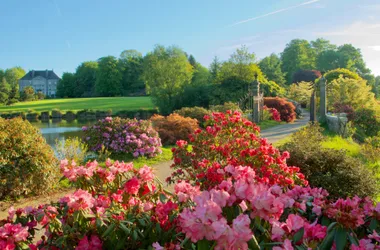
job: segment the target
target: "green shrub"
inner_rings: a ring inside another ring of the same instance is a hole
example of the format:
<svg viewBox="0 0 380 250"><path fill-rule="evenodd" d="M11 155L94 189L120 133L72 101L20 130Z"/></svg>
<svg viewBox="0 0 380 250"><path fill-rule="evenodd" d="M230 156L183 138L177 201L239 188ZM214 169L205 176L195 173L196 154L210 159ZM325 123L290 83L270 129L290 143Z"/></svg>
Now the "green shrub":
<svg viewBox="0 0 380 250"><path fill-rule="evenodd" d="M226 102L222 105L214 105L210 107L210 110L213 112L220 112L224 113L229 110L233 111L237 111L242 112L242 111L237 103L230 102Z"/></svg>
<svg viewBox="0 0 380 250"><path fill-rule="evenodd" d="M52 112L52 118L61 118L62 116L62 112L58 109L53 109Z"/></svg>
<svg viewBox="0 0 380 250"><path fill-rule="evenodd" d="M340 78L341 75L344 78L346 78L358 80L362 78L356 73L344 68L339 68L327 72L324 76L328 83L332 82L332 81Z"/></svg>
<svg viewBox="0 0 380 250"><path fill-rule="evenodd" d="M321 132L323 130L317 125L310 125L293 134L290 141L287 142L279 148L283 151L287 151L291 154L287 162L290 165L300 167L301 171L309 182L310 186L315 187L321 187L327 190L332 197L342 197L358 195L361 196L375 196L377 189L377 181L370 169L366 168L360 160L352 157L348 156L344 150L327 149L322 147L322 143L325 139Z"/></svg>
<svg viewBox="0 0 380 250"><path fill-rule="evenodd" d="M21 195L36 194L41 194L51 190L57 179L58 169L57 160L51 147L46 142L37 128L33 127L28 121L24 121L20 118L16 118L7 120L0 118L0 198L9 197L17 197Z"/></svg>
<svg viewBox="0 0 380 250"><path fill-rule="evenodd" d="M173 112L176 113L184 117L189 117L197 120L201 127L204 123L205 122L204 117L206 115L211 115L211 111L201 107L185 107L175 111Z"/></svg>
<svg viewBox="0 0 380 250"><path fill-rule="evenodd" d="M357 110L354 114L354 118L353 123L357 131L358 132L354 135L356 136L358 140L363 141L366 137L370 137L375 136L380 132L380 120L378 117L377 119L376 111L370 108L362 108Z"/></svg>
<svg viewBox="0 0 380 250"><path fill-rule="evenodd" d="M289 87L287 95L288 98L293 100L296 101L301 104L301 106L305 108L309 106L310 106L310 100L312 92L313 91L311 87L310 83L306 82L300 82L296 84L291 84Z"/></svg>
<svg viewBox="0 0 380 250"><path fill-rule="evenodd" d="M366 139L364 145L363 143L362 148L361 152L367 161L374 163L380 162L380 132L377 136L371 137Z"/></svg>

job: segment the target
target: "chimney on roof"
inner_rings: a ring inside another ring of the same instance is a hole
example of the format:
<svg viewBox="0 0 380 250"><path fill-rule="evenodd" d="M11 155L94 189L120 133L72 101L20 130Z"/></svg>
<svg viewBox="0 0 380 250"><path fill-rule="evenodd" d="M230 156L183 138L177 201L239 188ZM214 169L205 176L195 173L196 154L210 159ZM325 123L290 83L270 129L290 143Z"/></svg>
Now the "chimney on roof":
<svg viewBox="0 0 380 250"><path fill-rule="evenodd" d="M32 72L32 78L34 78L35 71L33 69Z"/></svg>
<svg viewBox="0 0 380 250"><path fill-rule="evenodd" d="M46 79L48 79L48 70L46 68Z"/></svg>

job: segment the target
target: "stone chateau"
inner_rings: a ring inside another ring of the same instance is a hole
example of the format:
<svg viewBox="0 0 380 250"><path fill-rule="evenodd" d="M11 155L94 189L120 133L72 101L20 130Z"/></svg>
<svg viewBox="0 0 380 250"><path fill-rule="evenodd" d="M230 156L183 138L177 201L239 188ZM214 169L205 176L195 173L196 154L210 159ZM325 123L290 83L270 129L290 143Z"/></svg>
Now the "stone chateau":
<svg viewBox="0 0 380 250"><path fill-rule="evenodd" d="M34 90L37 94L37 92L41 92L46 96L55 97L56 93L57 87L58 82L60 79L54 72L53 70L31 70L24 76L19 80L19 91L21 92L25 87L29 86L33 87Z"/></svg>

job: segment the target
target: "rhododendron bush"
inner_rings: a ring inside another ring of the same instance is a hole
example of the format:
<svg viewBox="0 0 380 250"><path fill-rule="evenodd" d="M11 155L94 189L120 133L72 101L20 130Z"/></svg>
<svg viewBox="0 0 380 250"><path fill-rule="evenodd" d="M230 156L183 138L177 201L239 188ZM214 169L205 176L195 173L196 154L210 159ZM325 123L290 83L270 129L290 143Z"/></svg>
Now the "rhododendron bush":
<svg viewBox="0 0 380 250"><path fill-rule="evenodd" d="M195 147L193 151L185 151L186 146L184 142L178 142L179 148L175 150L177 164L191 154L197 161L201 140L206 146L217 145L229 151L209 151L199 163L201 171L184 168L183 174L176 172L171 181L176 180L173 193L167 192L155 178L151 169L146 166L138 170L130 163L107 160L103 165L93 161L81 166L66 160L61 161L61 172L78 188L75 192L64 197L58 203L16 210L10 209L8 218L0 222L0 249L189 249L287 249L380 249L380 204L375 205L369 198L355 197L331 200L326 190L319 188L310 188L297 170L286 165L287 154L281 155L263 139L256 138L258 130L256 126L242 119L238 113L224 115L217 113L210 118L208 132L211 136L198 132L191 137ZM247 144L249 138L253 138L246 148L257 150L256 157L250 156L250 161L242 162L243 153L237 154L238 147L228 148L218 140L224 133L224 137L231 132L234 139L230 138L229 142ZM45 233L41 239L34 239L35 232L41 225ZM205 176L199 175L203 171Z"/></svg>
<svg viewBox="0 0 380 250"><path fill-rule="evenodd" d="M239 112L229 113L213 113L212 117L206 117L208 124L205 130L198 129L194 134L190 135L190 141L192 145L191 150L185 141L177 141L178 148L173 149L174 159L174 163L171 167L175 170L171 177L168 178L168 182L172 183L177 180L185 179L199 184L206 189L219 183L222 179L221 169L228 165L238 166L240 165L253 167L256 173L255 179L263 183L270 184L280 184L284 186L298 184L308 184L302 173L299 172L299 168L295 167L290 167L286 165L286 159L290 156L286 151L282 154L275 148L266 139L259 136L260 128L251 122L243 118Z"/></svg>
<svg viewBox="0 0 380 250"><path fill-rule="evenodd" d="M83 127L84 135L84 142L88 145L90 150L97 151L104 149L112 153L129 153L136 157L142 156L153 157L161 153L161 141L157 132L153 129L150 121L146 120L127 119L107 117L107 118L100 120L95 124L89 127Z"/></svg>

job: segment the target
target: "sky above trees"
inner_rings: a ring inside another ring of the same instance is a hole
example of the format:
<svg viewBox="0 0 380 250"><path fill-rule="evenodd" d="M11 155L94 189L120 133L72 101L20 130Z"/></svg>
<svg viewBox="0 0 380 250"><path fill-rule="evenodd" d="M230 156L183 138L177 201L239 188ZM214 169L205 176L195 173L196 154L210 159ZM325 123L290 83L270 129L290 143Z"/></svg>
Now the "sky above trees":
<svg viewBox="0 0 380 250"><path fill-rule="evenodd" d="M19 65L25 69L54 69L60 76L64 71L73 72L82 61L95 60L106 55L119 56L120 51L133 48L144 54L152 50L155 44L169 45L176 44L188 53L194 55L198 62L208 67L215 55L219 56L222 60L227 59L231 53L244 44L260 59L271 54L282 52L288 42L295 38L314 40L319 37L323 37L338 45L350 43L361 49L367 65L375 75L380 75L380 16L380 2L376 0L264 0L257 1L247 0L234 1L226 0L204 0L182 1L173 0L159 1L133 1L117 0L113 1L93 0L39 0L33 1L24 0L20 1L0 1L0 25L1 29L0 50L0 68L8 68Z"/></svg>

